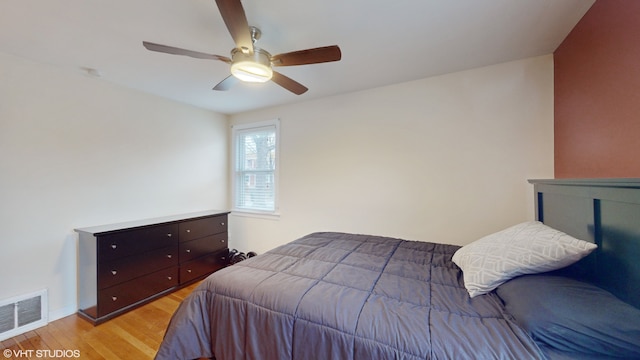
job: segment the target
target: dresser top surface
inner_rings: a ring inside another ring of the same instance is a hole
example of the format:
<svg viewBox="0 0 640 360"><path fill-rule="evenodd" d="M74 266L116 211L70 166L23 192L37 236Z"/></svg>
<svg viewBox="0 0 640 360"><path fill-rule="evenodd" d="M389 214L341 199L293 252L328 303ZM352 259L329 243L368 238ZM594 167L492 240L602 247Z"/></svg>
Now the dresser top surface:
<svg viewBox="0 0 640 360"><path fill-rule="evenodd" d="M131 221L111 224L88 227L73 229L79 233L87 233L93 235L114 231L135 228L159 224L168 223L185 220L194 219L211 216L230 214L230 212L226 210L207 210L203 211L181 214Z"/></svg>

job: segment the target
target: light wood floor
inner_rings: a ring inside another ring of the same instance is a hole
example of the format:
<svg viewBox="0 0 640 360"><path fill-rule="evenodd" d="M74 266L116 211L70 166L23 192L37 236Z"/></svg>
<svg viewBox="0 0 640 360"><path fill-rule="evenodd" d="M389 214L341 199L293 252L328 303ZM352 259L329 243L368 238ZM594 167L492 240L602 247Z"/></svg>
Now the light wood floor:
<svg viewBox="0 0 640 360"><path fill-rule="evenodd" d="M162 339L171 316L181 301L199 284L196 283L154 301L95 327L90 323L75 314L52 322L45 326L7 340L0 342L0 359L58 359L62 358L71 359L106 359L110 360L153 359Z"/></svg>

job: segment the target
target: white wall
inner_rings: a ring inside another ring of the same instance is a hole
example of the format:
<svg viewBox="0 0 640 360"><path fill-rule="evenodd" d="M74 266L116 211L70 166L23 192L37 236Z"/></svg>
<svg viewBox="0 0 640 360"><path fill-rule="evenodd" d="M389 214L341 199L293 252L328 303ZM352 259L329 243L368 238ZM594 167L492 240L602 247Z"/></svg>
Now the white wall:
<svg viewBox="0 0 640 360"><path fill-rule="evenodd" d="M533 190L527 178L553 178L553 58L548 55L313 101L231 116L231 124L281 118L280 187L280 218L276 220L234 216L230 220L230 246L245 251L251 250L262 252L310 232L328 230L382 235L444 243L465 244L481 236L518 222L533 218Z"/></svg>
<svg viewBox="0 0 640 360"><path fill-rule="evenodd" d="M180 104L116 86L101 80L88 77L80 73L35 63L0 53L0 300L46 288L49 292L50 320L76 312L76 238L75 228L210 209L226 208L228 204L228 153L226 116Z"/></svg>
<svg viewBox="0 0 640 360"><path fill-rule="evenodd" d="M533 218L532 188L525 179L553 177L553 61L550 55L359 92L231 116L232 124L281 118L280 219L274 220L234 216L230 220L231 247L261 252L313 231L329 230L376 234L448 243L462 244L518 221ZM0 52L0 300L48 287L51 319L76 312L76 228L228 206L228 124L225 116L132 91L74 72L34 63Z"/></svg>

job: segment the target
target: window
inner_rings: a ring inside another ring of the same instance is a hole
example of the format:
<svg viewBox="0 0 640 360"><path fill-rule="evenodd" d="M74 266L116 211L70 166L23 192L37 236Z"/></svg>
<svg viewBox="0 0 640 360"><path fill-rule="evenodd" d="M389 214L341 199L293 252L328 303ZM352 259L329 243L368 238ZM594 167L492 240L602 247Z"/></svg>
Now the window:
<svg viewBox="0 0 640 360"><path fill-rule="evenodd" d="M279 127L279 120L265 122L239 125L235 125L232 129L234 170L233 175L233 196L234 210L239 211L275 214L277 210L277 166Z"/></svg>

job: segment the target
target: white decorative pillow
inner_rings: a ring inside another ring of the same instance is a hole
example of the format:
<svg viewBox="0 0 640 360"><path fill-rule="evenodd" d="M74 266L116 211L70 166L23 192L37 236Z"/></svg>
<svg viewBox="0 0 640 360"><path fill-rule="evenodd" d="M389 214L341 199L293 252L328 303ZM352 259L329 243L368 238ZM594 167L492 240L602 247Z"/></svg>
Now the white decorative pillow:
<svg viewBox="0 0 640 360"><path fill-rule="evenodd" d="M487 293L494 289L511 278L521 275L551 271L565 267L578 261L593 251L598 245L589 242L577 239L537 221L522 223L486 236L458 249L452 257L453 262L462 269L465 287L471 297Z"/></svg>

